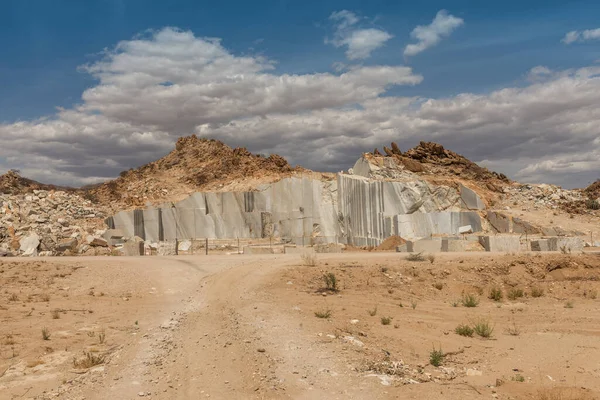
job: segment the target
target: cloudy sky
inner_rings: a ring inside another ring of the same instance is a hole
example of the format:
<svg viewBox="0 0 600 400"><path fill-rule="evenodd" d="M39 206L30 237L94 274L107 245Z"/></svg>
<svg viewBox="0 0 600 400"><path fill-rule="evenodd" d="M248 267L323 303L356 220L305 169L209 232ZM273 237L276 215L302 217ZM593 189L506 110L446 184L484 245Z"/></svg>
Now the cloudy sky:
<svg viewBox="0 0 600 400"><path fill-rule="evenodd" d="M433 140L482 164L521 181L554 183L567 187L581 187L600 177L600 19L600 1L537 1L475 2L466 0L417 2L383 1L200 1L89 0L84 1L4 0L0 4L0 170L19 169L23 175L49 183L79 185L115 177L120 171L152 161L169 152L179 136L193 134L222 140L232 146L245 146L254 152L281 154L294 163L316 170L337 171L351 167L361 152L396 141L404 151L422 140Z"/></svg>

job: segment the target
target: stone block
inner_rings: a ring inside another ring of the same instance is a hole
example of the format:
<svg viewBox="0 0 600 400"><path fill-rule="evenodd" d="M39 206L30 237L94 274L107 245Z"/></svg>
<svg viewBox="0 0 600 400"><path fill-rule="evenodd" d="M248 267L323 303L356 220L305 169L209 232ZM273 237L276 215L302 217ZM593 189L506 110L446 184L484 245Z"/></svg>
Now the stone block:
<svg viewBox="0 0 600 400"><path fill-rule="evenodd" d="M576 237L558 237L557 240L557 249L562 252L563 250L569 253L573 253L582 252L584 247L584 242L582 238Z"/></svg>
<svg viewBox="0 0 600 400"><path fill-rule="evenodd" d="M113 246L118 245L124 243L124 233L122 230L118 229L107 229L102 236L107 242L109 245Z"/></svg>
<svg viewBox="0 0 600 400"><path fill-rule="evenodd" d="M74 251L77 246L78 242L76 238L69 238L71 239L64 240L59 243L55 246L55 251L60 252L64 252L68 250Z"/></svg>
<svg viewBox="0 0 600 400"><path fill-rule="evenodd" d="M539 239L537 240L532 240L530 244L531 248L531 251L551 251L550 242L550 240L546 239Z"/></svg>
<svg viewBox="0 0 600 400"><path fill-rule="evenodd" d="M510 217L502 213L494 211L487 211L487 218L489 222L496 231L500 233L511 233L511 221Z"/></svg>
<svg viewBox="0 0 600 400"><path fill-rule="evenodd" d="M284 254L311 254L315 253L315 249L312 247L304 247L288 246L284 246Z"/></svg>
<svg viewBox="0 0 600 400"><path fill-rule="evenodd" d="M465 225L467 226L462 226L458 228L458 233L461 234L473 233L473 230L471 225Z"/></svg>
<svg viewBox="0 0 600 400"><path fill-rule="evenodd" d="M460 195L462 207L469 210L485 210L485 205L479 196L472 190L461 184L460 187Z"/></svg>
<svg viewBox="0 0 600 400"><path fill-rule="evenodd" d="M314 246L315 252L318 253L342 253L345 246L341 244L333 243L329 243L331 244L320 245Z"/></svg>
<svg viewBox="0 0 600 400"><path fill-rule="evenodd" d="M426 253L434 253L441 252L442 248L442 240L430 239L425 239L413 242L412 243L412 252L421 253L421 252Z"/></svg>
<svg viewBox="0 0 600 400"><path fill-rule="evenodd" d="M480 236L479 240L481 244L487 252L504 252L515 253L521 251L520 240L518 236Z"/></svg>
<svg viewBox="0 0 600 400"><path fill-rule="evenodd" d="M260 254L274 254L274 249L270 247L261 247L249 246L245 246L243 249L243 254L255 254L253 255Z"/></svg>
<svg viewBox="0 0 600 400"><path fill-rule="evenodd" d="M513 233L528 234L528 235L535 234L540 234L541 230L537 227L530 223L517 217L513 217L512 221L513 225L512 229Z"/></svg>

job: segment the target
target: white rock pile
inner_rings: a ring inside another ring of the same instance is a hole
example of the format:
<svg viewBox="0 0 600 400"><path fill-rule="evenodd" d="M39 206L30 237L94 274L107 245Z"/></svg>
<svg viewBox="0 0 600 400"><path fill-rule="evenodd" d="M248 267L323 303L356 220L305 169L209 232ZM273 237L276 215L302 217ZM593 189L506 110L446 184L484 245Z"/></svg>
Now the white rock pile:
<svg viewBox="0 0 600 400"><path fill-rule="evenodd" d="M56 191L34 190L31 194L22 195L0 194L0 256L20 256L94 254L108 252L108 243L101 237L105 213L93 206L91 202L78 195L62 191Z"/></svg>

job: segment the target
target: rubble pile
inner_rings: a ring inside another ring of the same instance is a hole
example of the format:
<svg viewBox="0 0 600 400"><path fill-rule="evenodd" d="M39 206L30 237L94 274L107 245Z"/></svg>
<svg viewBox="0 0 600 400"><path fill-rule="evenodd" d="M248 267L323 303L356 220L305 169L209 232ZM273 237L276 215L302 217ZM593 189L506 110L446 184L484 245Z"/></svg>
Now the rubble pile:
<svg viewBox="0 0 600 400"><path fill-rule="evenodd" d="M441 144L421 141L417 146L403 153L396 143L392 142L390 148L383 146L385 157L395 158L407 170L416 173L430 174L440 176L456 176L465 179L481 182L485 182L488 189L499 193L504 183L510 183L509 179L503 174L494 172L480 166L461 155L452 151L445 149ZM372 154L375 158L383 156L376 148Z"/></svg>
<svg viewBox="0 0 600 400"><path fill-rule="evenodd" d="M516 207L525 204L532 206L534 210L547 208L550 209L564 209L566 205L583 200L585 198L580 191L563 189L558 186L546 184L524 184L520 185L506 186L503 191Z"/></svg>
<svg viewBox="0 0 600 400"><path fill-rule="evenodd" d="M18 256L96 254L103 254L108 252L107 243L102 237L105 213L92 205L92 203L76 194L61 191L33 189L30 194L0 194L0 256ZM96 251L97 248L104 248L106 251Z"/></svg>

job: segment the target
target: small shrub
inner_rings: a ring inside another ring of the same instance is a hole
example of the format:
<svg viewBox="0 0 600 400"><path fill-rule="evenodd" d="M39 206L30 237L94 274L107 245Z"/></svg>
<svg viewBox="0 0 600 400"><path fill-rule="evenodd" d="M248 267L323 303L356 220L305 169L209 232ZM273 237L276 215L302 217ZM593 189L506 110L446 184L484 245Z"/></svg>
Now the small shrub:
<svg viewBox="0 0 600 400"><path fill-rule="evenodd" d="M390 317L381 317L381 324L384 325L390 325L390 322L391 324L392 318Z"/></svg>
<svg viewBox="0 0 600 400"><path fill-rule="evenodd" d="M338 290L338 285L337 278L334 273L329 272L329 273L324 274L323 278L325 283L326 289L332 291L337 292Z"/></svg>
<svg viewBox="0 0 600 400"><path fill-rule="evenodd" d="M79 368L83 369L90 368L97 365L103 364L105 360L105 356L100 354L96 355L91 352L84 352L84 357L78 360L75 356L73 359L73 365L75 368Z"/></svg>
<svg viewBox="0 0 600 400"><path fill-rule="evenodd" d="M587 199L585 203L586 207L591 210L600 210L600 202L594 199Z"/></svg>
<svg viewBox="0 0 600 400"><path fill-rule="evenodd" d="M470 325L464 324L460 324L462 325L457 326L455 330L455 333L462 336L468 337L472 337L474 333L474 329L469 326Z"/></svg>
<svg viewBox="0 0 600 400"><path fill-rule="evenodd" d="M429 260L431 264L433 264L435 260L435 255L431 254L429 254L428 256L427 254L427 259Z"/></svg>
<svg viewBox="0 0 600 400"><path fill-rule="evenodd" d="M531 290L531 296L535 298L538 298L543 296L544 294L544 289L539 287L532 287Z"/></svg>
<svg viewBox="0 0 600 400"><path fill-rule="evenodd" d="M590 299L596 299L598 295L598 291L596 289L592 289L590 290L588 295Z"/></svg>
<svg viewBox="0 0 600 400"><path fill-rule="evenodd" d="M452 307L458 307L459 303L459 301L453 301L451 304Z"/></svg>
<svg viewBox="0 0 600 400"><path fill-rule="evenodd" d="M436 288L438 290L442 290L443 288L443 284L440 282L438 282L434 284L434 288Z"/></svg>
<svg viewBox="0 0 600 400"><path fill-rule="evenodd" d="M98 337L99 344L104 344L106 338L106 334L104 329L103 329L99 332Z"/></svg>
<svg viewBox="0 0 600 400"><path fill-rule="evenodd" d="M59 309L55 309L51 311L51 313L52 319L59 319L60 317L60 311Z"/></svg>
<svg viewBox="0 0 600 400"><path fill-rule="evenodd" d="M473 294L464 294L462 298L462 306L471 308L473 307L477 307L479 303L479 299Z"/></svg>
<svg viewBox="0 0 600 400"><path fill-rule="evenodd" d="M475 323L473 327L474 332L479 336L485 338L490 338L492 335L494 329L491 325L488 320L482 319L481 319Z"/></svg>
<svg viewBox="0 0 600 400"><path fill-rule="evenodd" d="M513 300L513 301L524 296L524 293L522 289L512 288L508 291L507 295L508 299Z"/></svg>
<svg viewBox="0 0 600 400"><path fill-rule="evenodd" d="M517 326L515 322L513 320L513 324L507 328L506 329L506 333L512 336L519 336L521 332L520 328L518 327Z"/></svg>
<svg viewBox="0 0 600 400"><path fill-rule="evenodd" d="M574 308L574 305L572 301L567 301L564 306L564 308L570 308L568 309Z"/></svg>
<svg viewBox="0 0 600 400"><path fill-rule="evenodd" d="M490 291L488 296L489 298L490 299L498 302L502 300L503 296L502 290L501 289L497 287L493 287Z"/></svg>
<svg viewBox="0 0 600 400"><path fill-rule="evenodd" d="M413 310L416 309L417 305L417 302L413 300L411 303L411 306Z"/></svg>
<svg viewBox="0 0 600 400"><path fill-rule="evenodd" d="M380 269L382 273L387 273L388 271L388 267L384 267L386 266L382 267L380 268L382 269Z"/></svg>
<svg viewBox="0 0 600 400"><path fill-rule="evenodd" d="M438 350L435 349L435 346L432 351L430 353L430 364L436 367L438 367L443 364L442 363L445 355L444 354L441 348Z"/></svg>
<svg viewBox="0 0 600 400"><path fill-rule="evenodd" d="M316 266L317 262L317 259L316 254L312 253L305 253L301 255L301 258L305 266Z"/></svg>
<svg viewBox="0 0 600 400"><path fill-rule="evenodd" d="M378 310L377 306L375 306L374 309L370 310L368 310L368 314L371 316L375 316L376 315Z"/></svg>
<svg viewBox="0 0 600 400"><path fill-rule="evenodd" d="M51 336L50 332L48 328L44 327L41 331L43 340L49 340Z"/></svg>
<svg viewBox="0 0 600 400"><path fill-rule="evenodd" d="M521 382L525 382L525 380L524 376L520 375L521 374L517 374L511 378L512 381Z"/></svg>
<svg viewBox="0 0 600 400"><path fill-rule="evenodd" d="M40 297L40 299L44 302L49 302L50 300L50 295L47 293L43 293Z"/></svg>
<svg viewBox="0 0 600 400"><path fill-rule="evenodd" d="M19 299L17 294L16 293L12 293L9 297L9 301L14 302L18 301Z"/></svg>
<svg viewBox="0 0 600 400"><path fill-rule="evenodd" d="M323 310L317 311L314 313L317 318L327 319L331 317L331 310L327 309L328 310Z"/></svg>
<svg viewBox="0 0 600 400"><path fill-rule="evenodd" d="M406 258L407 261L420 262L421 262L425 261L425 257L422 252L418 253L413 253L409 254Z"/></svg>

